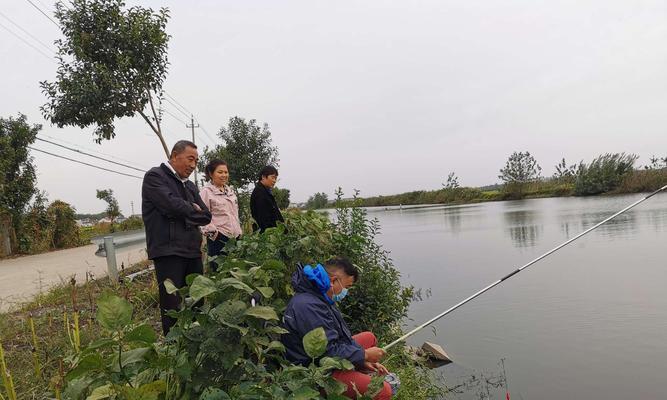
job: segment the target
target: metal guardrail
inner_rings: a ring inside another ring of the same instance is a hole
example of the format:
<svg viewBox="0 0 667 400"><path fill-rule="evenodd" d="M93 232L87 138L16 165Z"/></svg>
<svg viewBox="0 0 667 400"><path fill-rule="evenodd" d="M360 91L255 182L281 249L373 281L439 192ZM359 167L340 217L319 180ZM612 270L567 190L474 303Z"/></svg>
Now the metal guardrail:
<svg viewBox="0 0 667 400"><path fill-rule="evenodd" d="M112 281L118 281L118 271L116 259L116 249L117 249L146 242L145 232L143 231L136 231L132 233L115 236L104 236L101 243L98 243L98 248L95 253L96 256L106 257L108 274ZM93 242L99 242L101 238L94 238Z"/></svg>

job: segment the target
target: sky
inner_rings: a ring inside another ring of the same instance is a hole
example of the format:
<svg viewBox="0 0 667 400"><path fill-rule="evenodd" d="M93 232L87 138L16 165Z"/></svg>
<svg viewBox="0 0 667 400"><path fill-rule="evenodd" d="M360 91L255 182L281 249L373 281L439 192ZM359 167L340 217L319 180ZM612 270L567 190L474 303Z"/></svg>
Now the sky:
<svg viewBox="0 0 667 400"><path fill-rule="evenodd" d="M608 152L636 153L642 166L652 155L667 156L667 45L667 1L582 1L370 1L152 1L128 1L129 5L170 9L169 72L165 82L166 91L197 118L204 130L196 129L196 143L206 145L221 142L216 133L234 115L268 124L279 153L280 187L290 188L292 201L304 201L315 192L325 192L331 198L339 185L348 196L356 188L365 196L438 189L453 170L464 187L498 183L498 172L513 151L529 151L543 168L543 175L550 176L562 157L570 164ZM164 154L157 138L140 117L117 121L115 138L100 145L93 142L93 128L59 128L44 120L39 109L46 101L38 82L54 79L57 66L50 52L6 20L6 16L49 47L61 35L59 29L26 0L3 1L0 18L0 70L2 74L0 117L27 115L29 122L44 125L39 137L146 169L164 162ZM141 212L141 179L109 173L33 151L40 190L46 191L50 200L62 199L83 213L103 211L106 204L96 198L96 189L112 188L125 215ZM39 141L33 147L138 176L143 173L126 169ZM163 121L168 145L192 135L183 122L166 114ZM32 0L49 15L55 7L47 0ZM167 102L166 109L183 121L187 117ZM34 45L41 53L7 32L6 27Z"/></svg>

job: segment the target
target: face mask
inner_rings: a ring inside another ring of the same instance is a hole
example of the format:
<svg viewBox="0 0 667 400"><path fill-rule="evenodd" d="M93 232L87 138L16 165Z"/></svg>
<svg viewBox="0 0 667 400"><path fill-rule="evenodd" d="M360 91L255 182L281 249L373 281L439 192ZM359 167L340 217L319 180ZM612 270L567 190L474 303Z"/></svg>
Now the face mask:
<svg viewBox="0 0 667 400"><path fill-rule="evenodd" d="M332 299L335 302L339 302L344 298L346 297L348 293L348 289L344 287L343 287L341 292L337 294L333 294Z"/></svg>

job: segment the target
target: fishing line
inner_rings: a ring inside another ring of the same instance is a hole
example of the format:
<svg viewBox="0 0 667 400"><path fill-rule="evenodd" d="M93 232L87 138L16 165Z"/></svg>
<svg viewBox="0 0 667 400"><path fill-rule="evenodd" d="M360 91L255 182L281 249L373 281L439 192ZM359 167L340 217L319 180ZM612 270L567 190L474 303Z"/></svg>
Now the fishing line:
<svg viewBox="0 0 667 400"><path fill-rule="evenodd" d="M508 274L479 291L463 300L419 326L382 348L387 350L399 343L453 311L489 290L505 281L532 265L543 259L562 248L620 215L631 209L655 195L667 189L667 185L665 185L614 214L600 222L550 250L517 269Z"/></svg>

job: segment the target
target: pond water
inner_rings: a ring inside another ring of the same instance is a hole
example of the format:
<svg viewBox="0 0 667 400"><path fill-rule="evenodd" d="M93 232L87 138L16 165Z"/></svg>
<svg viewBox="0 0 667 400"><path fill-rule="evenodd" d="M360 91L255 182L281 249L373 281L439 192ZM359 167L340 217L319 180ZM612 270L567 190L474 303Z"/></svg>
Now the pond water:
<svg viewBox="0 0 667 400"><path fill-rule="evenodd" d="M667 194L660 194L518 274L417 334L408 342L417 346L427 340L441 344L456 363L436 370L450 386L469 385L463 394L451 394L450 398L504 398L504 388L493 388L493 382L503 386L501 360L504 359L507 382L512 399L565 399L588 398L613 399L650 399L667 398L667 271L665 257L667 242ZM411 329L643 196L641 194L609 197L539 199L456 206L369 208L369 216L379 219L382 229L378 239L391 254L404 282L421 289L423 301L414 302L404 330Z"/></svg>

